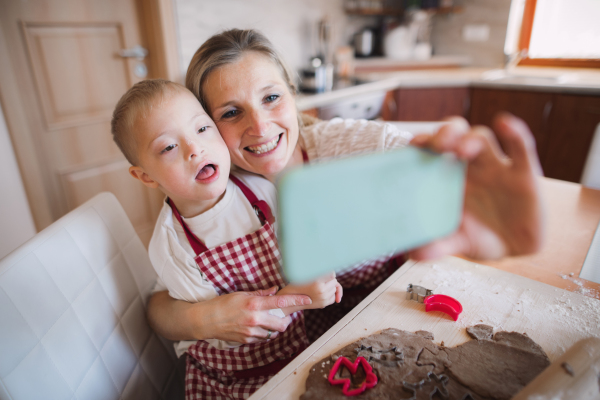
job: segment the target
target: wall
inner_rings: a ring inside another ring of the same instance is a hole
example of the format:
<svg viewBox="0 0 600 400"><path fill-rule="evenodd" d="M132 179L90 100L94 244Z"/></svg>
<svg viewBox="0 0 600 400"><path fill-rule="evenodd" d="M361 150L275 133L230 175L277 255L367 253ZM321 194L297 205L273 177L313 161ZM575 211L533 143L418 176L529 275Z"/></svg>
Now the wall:
<svg viewBox="0 0 600 400"><path fill-rule="evenodd" d="M0 259L35 235L36 232L18 167L16 161L11 141L9 135L2 110L0 107L0 186L2 189L2 196L0 196Z"/></svg>
<svg viewBox="0 0 600 400"><path fill-rule="evenodd" d="M336 39L337 44L349 44L352 35L363 26L374 23L374 19L370 18L345 16L342 0L175 0L180 47L181 64L183 77L188 64L198 47L213 34L228 28L256 28L266 34L282 53L292 68L296 70L306 64L309 58L314 52L316 25L317 21L327 15L335 25L337 34ZM460 12L435 16L433 21L432 42L435 55L463 55L471 57L474 66L495 67L504 65L504 44L511 0L455 0L455 5L461 8ZM486 42L465 42L462 37L463 27L468 24L486 24L490 26L490 36Z"/></svg>
<svg viewBox="0 0 600 400"><path fill-rule="evenodd" d="M358 30L360 26L373 21L368 18L348 18L343 11L343 0L175 0L179 36L182 73L184 75L191 58L199 46L212 35L226 29L237 28L243 29L252 28L260 30L271 40L282 54L292 69L297 70L306 65L313 54L316 43L316 23L326 15L335 26L335 41L338 45L348 43L352 34Z"/></svg>
<svg viewBox="0 0 600 400"><path fill-rule="evenodd" d="M488 67L499 67L504 65L504 44L506 33L511 0L455 0L455 5L462 7L462 11L457 13L441 15L436 15L433 22L432 41L434 54L441 55L463 55L471 57L473 66ZM463 27L468 24L486 24L490 26L490 32L489 39L484 42L465 42L462 37Z"/></svg>

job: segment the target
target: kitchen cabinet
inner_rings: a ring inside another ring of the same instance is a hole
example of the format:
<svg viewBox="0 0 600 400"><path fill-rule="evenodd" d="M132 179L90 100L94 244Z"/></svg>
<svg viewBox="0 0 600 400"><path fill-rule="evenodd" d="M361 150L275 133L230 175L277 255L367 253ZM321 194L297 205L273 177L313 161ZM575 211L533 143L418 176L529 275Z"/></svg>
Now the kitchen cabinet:
<svg viewBox="0 0 600 400"><path fill-rule="evenodd" d="M491 126L493 118L499 111L507 111L523 119L529 126L536 140L538 154L540 159L545 176L573 182L579 182L581 177L595 128L600 121L600 96L591 96L531 91L472 88L471 98L470 123Z"/></svg>
<svg viewBox="0 0 600 400"><path fill-rule="evenodd" d="M494 116L501 111L505 111L513 114L524 120L530 128L536 140L537 149L540 160L544 160L546 152L546 143L548 127L548 118L552 108L553 93L508 90L488 89L482 89L476 88L472 90L471 98L470 123L474 125L485 125L491 127Z"/></svg>
<svg viewBox="0 0 600 400"><path fill-rule="evenodd" d="M319 112L318 108L309 108L311 109L303 110L302 113L312 117L314 118L318 118L319 116Z"/></svg>
<svg viewBox="0 0 600 400"><path fill-rule="evenodd" d="M435 88L401 88L388 93L384 102L382 113L383 120L398 121L438 121L450 115L460 115L466 118L468 116L469 104L469 89L466 87L439 87Z"/></svg>
<svg viewBox="0 0 600 400"><path fill-rule="evenodd" d="M546 176L574 182L579 182L581 178L596 126L600 123L600 96L555 95L552 110L549 117L549 127L547 151L543 161L544 171Z"/></svg>

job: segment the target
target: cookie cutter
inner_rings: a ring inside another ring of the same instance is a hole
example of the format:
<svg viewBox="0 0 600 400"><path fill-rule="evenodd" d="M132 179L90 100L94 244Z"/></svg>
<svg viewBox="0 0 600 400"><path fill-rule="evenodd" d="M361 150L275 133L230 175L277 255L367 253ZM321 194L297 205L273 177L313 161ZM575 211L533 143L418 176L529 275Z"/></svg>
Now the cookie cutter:
<svg viewBox="0 0 600 400"><path fill-rule="evenodd" d="M373 372L371 366L364 357L357 357L353 363L343 356L340 356L333 365L328 377L328 381L333 385L337 385L342 384L342 393L346 396L355 396L361 394L367 389L374 387L378 381L377 376ZM346 378L336 379L335 376L342 364L354 375L358 369L358 365L361 364L366 374L365 380L360 387L354 389L350 389L351 383L351 378Z"/></svg>
<svg viewBox="0 0 600 400"><path fill-rule="evenodd" d="M414 384L409 383L405 381L402 382L403 388L408 391L412 391L412 396L408 400L417 400L418 396L418 392L427 384L433 383L433 390L429 394L429 399L433 400L436 394L439 394L442 398L447 399L449 398L449 392L447 386L449 379L448 375L440 374L439 376L432 372L428 372L427 377L420 381Z"/></svg>
<svg viewBox="0 0 600 400"><path fill-rule="evenodd" d="M394 367L402 365L404 362L404 355L402 351L396 347L393 347L389 349L376 350L371 346L366 346L362 345L359 347L354 349L359 357L365 357L369 363L375 362L384 366L389 367Z"/></svg>
<svg viewBox="0 0 600 400"><path fill-rule="evenodd" d="M448 314L455 322L463 310L462 305L455 299L449 296L440 294L433 294L432 290L425 288L421 286L415 285L409 283L407 289L407 297L408 299L417 301L425 304L426 308L426 312L433 311L440 311Z"/></svg>

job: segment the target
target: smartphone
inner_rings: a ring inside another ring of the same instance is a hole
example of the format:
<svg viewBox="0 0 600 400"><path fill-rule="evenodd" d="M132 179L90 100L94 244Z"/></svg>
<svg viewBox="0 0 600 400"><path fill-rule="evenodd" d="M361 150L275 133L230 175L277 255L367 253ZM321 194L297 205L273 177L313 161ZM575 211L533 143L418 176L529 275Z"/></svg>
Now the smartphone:
<svg viewBox="0 0 600 400"><path fill-rule="evenodd" d="M406 251L452 233L460 224L463 206L466 165L449 154L440 155L413 147L381 153L357 156L309 165L288 172L278 180L278 240L282 254L284 275L292 283L308 282L331 271L339 272L360 262L384 255Z"/></svg>

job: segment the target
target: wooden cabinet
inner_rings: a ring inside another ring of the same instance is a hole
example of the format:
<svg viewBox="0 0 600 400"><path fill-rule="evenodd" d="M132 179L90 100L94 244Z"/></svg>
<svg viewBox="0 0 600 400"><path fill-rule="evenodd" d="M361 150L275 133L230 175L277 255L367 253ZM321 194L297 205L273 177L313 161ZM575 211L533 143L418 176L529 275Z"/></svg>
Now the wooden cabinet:
<svg viewBox="0 0 600 400"><path fill-rule="evenodd" d="M576 182L580 181L596 127L600 122L600 96L563 95L555 95L549 118L548 143L543 163L546 176Z"/></svg>
<svg viewBox="0 0 600 400"><path fill-rule="evenodd" d="M319 116L319 112L318 108L310 108L312 109L303 110L302 113L314 118L318 118Z"/></svg>
<svg viewBox="0 0 600 400"><path fill-rule="evenodd" d="M485 125L491 127L494 116L501 111L505 111L513 114L523 119L529 126L535 138L539 157L543 161L545 157L549 115L552 109L553 99L553 93L508 90L486 89L474 88L471 94L471 108L469 121L474 125Z"/></svg>
<svg viewBox="0 0 600 400"><path fill-rule="evenodd" d="M470 123L491 126L494 115L501 111L507 111L522 118L529 126L536 140L538 153L545 176L573 182L579 182L581 177L595 128L600 121L600 96L590 96L514 90L504 90L473 88L471 95Z"/></svg>
<svg viewBox="0 0 600 400"><path fill-rule="evenodd" d="M469 89L465 87L439 87L435 88L402 88L388 93L384 102L382 113L383 120L400 121L438 121L448 116L455 115L468 116L469 104Z"/></svg>
<svg viewBox="0 0 600 400"><path fill-rule="evenodd" d="M535 138L539 156L545 176L552 178L575 182L580 181L596 126L600 123L600 96L568 94L526 90L455 87L437 87L435 88L401 88L387 93L381 112L382 119L389 121L438 121L448 116L460 115L468 119L471 124L491 126L494 116L501 111L507 111L523 119L529 126Z"/></svg>

